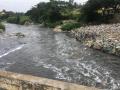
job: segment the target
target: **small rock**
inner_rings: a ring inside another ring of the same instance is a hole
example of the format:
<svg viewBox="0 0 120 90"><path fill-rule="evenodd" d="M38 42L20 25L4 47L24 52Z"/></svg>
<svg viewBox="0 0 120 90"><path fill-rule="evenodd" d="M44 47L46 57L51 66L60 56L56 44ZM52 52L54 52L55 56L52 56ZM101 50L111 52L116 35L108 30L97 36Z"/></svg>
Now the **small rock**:
<svg viewBox="0 0 120 90"><path fill-rule="evenodd" d="M57 32L62 32L61 27L62 26L58 26L52 31Z"/></svg>
<svg viewBox="0 0 120 90"><path fill-rule="evenodd" d="M94 42L93 48L100 50L101 50L102 46L103 46L100 40L96 40L96 42Z"/></svg>
<svg viewBox="0 0 120 90"><path fill-rule="evenodd" d="M17 32L15 36L22 38L26 36L22 33L20 31L18 34Z"/></svg>

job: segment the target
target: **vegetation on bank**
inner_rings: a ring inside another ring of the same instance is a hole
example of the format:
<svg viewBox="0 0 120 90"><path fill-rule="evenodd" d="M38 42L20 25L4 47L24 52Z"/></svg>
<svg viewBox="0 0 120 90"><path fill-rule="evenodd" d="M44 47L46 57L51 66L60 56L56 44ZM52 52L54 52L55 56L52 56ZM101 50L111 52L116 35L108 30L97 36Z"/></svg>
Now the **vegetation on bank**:
<svg viewBox="0 0 120 90"><path fill-rule="evenodd" d="M42 24L47 27L51 27L53 28L57 26L58 25L62 25L62 29L65 30L69 30L80 27L81 25L96 24L106 23L110 23L116 19L113 18L120 14L120 0L89 0L83 5L75 3L74 0L65 1L61 0L51 0L48 2L41 2L36 5L25 13L18 13L10 12L3 10L3 11L0 15L0 19L5 20L10 23L14 23L23 25L24 24L27 22L31 22L38 23ZM71 24L69 23L65 23L67 24L61 23L65 20L73 20L78 23L80 23L81 24L77 24L73 22Z"/></svg>
<svg viewBox="0 0 120 90"><path fill-rule="evenodd" d="M81 15L79 20L84 22L86 23L90 23L90 22L95 24L96 23L112 23L110 22L112 18L114 18L115 15L120 13L120 0L88 0L86 4L82 6L84 7L81 8Z"/></svg>
<svg viewBox="0 0 120 90"><path fill-rule="evenodd" d="M11 23L15 23L18 24L19 20L19 18L15 16L11 16L7 18L7 22Z"/></svg>
<svg viewBox="0 0 120 90"><path fill-rule="evenodd" d="M11 16L7 18L7 22L10 23L19 24L23 25L27 22L31 22L30 18L31 17L27 16L21 15L23 16Z"/></svg>
<svg viewBox="0 0 120 90"><path fill-rule="evenodd" d="M81 26L80 23L76 22L68 22L70 23L66 23L61 26L61 29L64 31L69 31L80 27Z"/></svg>
<svg viewBox="0 0 120 90"><path fill-rule="evenodd" d="M50 27L54 27L58 25L61 25L63 20L71 20L69 19L73 20L77 20L80 13L78 12L80 9L81 5L79 5L76 3L74 3L74 0L64 1L58 0L60 1L54 0L50 0L50 2L41 2L31 9L32 10L27 11L26 15L30 16L31 19L33 19L31 20L35 22L44 24L46 26Z"/></svg>
<svg viewBox="0 0 120 90"><path fill-rule="evenodd" d="M29 16L27 16L23 13L16 13L3 10L0 14L0 20L5 21L7 21L9 23L19 24L23 25L27 23L31 23L32 22Z"/></svg>
<svg viewBox="0 0 120 90"><path fill-rule="evenodd" d="M1 22L0 24L0 33L4 32L5 31L5 27Z"/></svg>
<svg viewBox="0 0 120 90"><path fill-rule="evenodd" d="M57 21L55 22L44 22L43 25L45 27L55 28L56 26L64 24L61 22L63 21Z"/></svg>
<svg viewBox="0 0 120 90"><path fill-rule="evenodd" d="M44 24L45 26L52 27L56 27L58 25L62 25L62 29L65 30L69 30L80 27L81 25L92 24L110 23L112 22L115 16L115 15L120 13L120 0L89 0L83 5L78 4L74 2L74 0L65 1L57 0L50 0L50 2L41 2L31 9L32 10L27 11L26 15L30 16L31 19L35 22ZM60 23L65 20L73 20L81 24L74 25L74 23L65 23L67 24Z"/></svg>

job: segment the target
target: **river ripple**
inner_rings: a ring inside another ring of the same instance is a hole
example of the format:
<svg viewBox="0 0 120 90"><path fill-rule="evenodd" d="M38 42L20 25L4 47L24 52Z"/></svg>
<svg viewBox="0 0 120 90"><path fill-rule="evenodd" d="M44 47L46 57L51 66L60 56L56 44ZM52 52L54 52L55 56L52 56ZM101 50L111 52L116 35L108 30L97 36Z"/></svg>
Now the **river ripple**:
<svg viewBox="0 0 120 90"><path fill-rule="evenodd" d="M16 72L18 73L29 74L37 76L46 77L48 78L61 80L89 86L93 86L110 90L120 90L120 58L115 56L109 55L89 48L84 46L80 43L74 39L69 37L64 33L56 33L51 30L53 29L43 28L42 28L38 25L25 26L10 24L5 24L6 26L6 31L4 34L0 35L0 69ZM18 32L25 34L25 38L18 38L15 34L15 33L19 33Z"/></svg>

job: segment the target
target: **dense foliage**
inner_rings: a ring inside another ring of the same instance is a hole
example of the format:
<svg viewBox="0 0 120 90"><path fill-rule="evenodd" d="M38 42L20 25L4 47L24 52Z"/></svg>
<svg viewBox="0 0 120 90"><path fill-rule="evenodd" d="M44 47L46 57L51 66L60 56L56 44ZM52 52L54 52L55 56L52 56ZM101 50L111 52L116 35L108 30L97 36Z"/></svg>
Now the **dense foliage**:
<svg viewBox="0 0 120 90"><path fill-rule="evenodd" d="M82 8L81 12L81 16L80 20L87 22L108 22L110 18L111 19L116 13L120 13L120 0L88 0L88 1Z"/></svg>
<svg viewBox="0 0 120 90"><path fill-rule="evenodd" d="M0 25L0 32L1 34L4 30L5 32L5 27L1 22Z"/></svg>
<svg viewBox="0 0 120 90"><path fill-rule="evenodd" d="M81 26L80 23L74 22L68 22L70 23L66 23L62 25L61 29L64 31L69 31L80 27Z"/></svg>
<svg viewBox="0 0 120 90"><path fill-rule="evenodd" d="M4 11L0 12L0 20L3 21L7 21L8 23L21 24L22 25L26 23L27 22L31 22L31 20L29 16L27 16L23 13L16 13L9 11L2 10Z"/></svg>
<svg viewBox="0 0 120 90"><path fill-rule="evenodd" d="M0 11L0 20L5 20L9 17L15 15L15 13L10 11L5 11L4 9L1 13Z"/></svg>
<svg viewBox="0 0 120 90"><path fill-rule="evenodd" d="M22 24L22 25L26 23L27 22L41 23L42 24L45 26L54 27L62 24L62 21L67 20L74 20L76 22L80 22L84 24L88 23L92 24L101 23L107 23L111 21L116 15L116 14L120 13L120 0L89 0L83 5L78 4L74 2L74 0L65 1L61 0L50 0L50 2L41 2L29 10L24 14L25 13L18 13L10 12L3 10L2 15L0 12L0 20L7 20L7 22L12 23L18 24ZM63 25L63 28L69 28L74 27L73 23L70 24L68 23L65 25Z"/></svg>
<svg viewBox="0 0 120 90"><path fill-rule="evenodd" d="M19 17L13 16L7 18L7 22L11 23L15 23L18 24L19 22Z"/></svg>
<svg viewBox="0 0 120 90"><path fill-rule="evenodd" d="M69 2L58 0L59 1L55 0L50 0L50 2L44 3L46 2L41 2L34 7L25 14L29 16L30 16L33 21L39 23L43 23L45 25L52 26L52 27L58 23L58 24L62 21L60 20L71 19L76 19L76 18L79 13L75 14L77 13L73 12L74 11L77 9L78 10L80 5L76 5L78 4L74 3L74 0L69 0Z"/></svg>
<svg viewBox="0 0 120 90"><path fill-rule="evenodd" d="M20 16L19 24L23 25L27 23L27 22L31 23L32 22L29 16L28 16L22 15L24 16Z"/></svg>
<svg viewBox="0 0 120 90"><path fill-rule="evenodd" d="M46 27L55 28L55 26L62 25L63 24L62 21L58 21L54 22L48 22L44 23L45 28Z"/></svg>
<svg viewBox="0 0 120 90"><path fill-rule="evenodd" d="M30 18L28 17L30 16L23 16L25 15L20 16L18 15L14 15L16 16L11 16L7 18L7 22L11 23L24 25L26 22L31 22Z"/></svg>

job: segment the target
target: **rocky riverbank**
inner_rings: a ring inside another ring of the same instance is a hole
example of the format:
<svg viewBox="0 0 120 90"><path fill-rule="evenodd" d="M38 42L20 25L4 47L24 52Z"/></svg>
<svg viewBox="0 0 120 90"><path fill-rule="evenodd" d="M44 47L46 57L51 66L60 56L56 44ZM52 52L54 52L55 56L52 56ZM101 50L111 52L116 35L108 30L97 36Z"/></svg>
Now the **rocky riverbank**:
<svg viewBox="0 0 120 90"><path fill-rule="evenodd" d="M95 49L99 50L112 54L119 56L120 56L120 23L116 24L112 24L106 25L104 24L100 25L88 26L79 28L75 30L73 30L70 32L71 36L75 37L76 39L80 41L85 45Z"/></svg>

